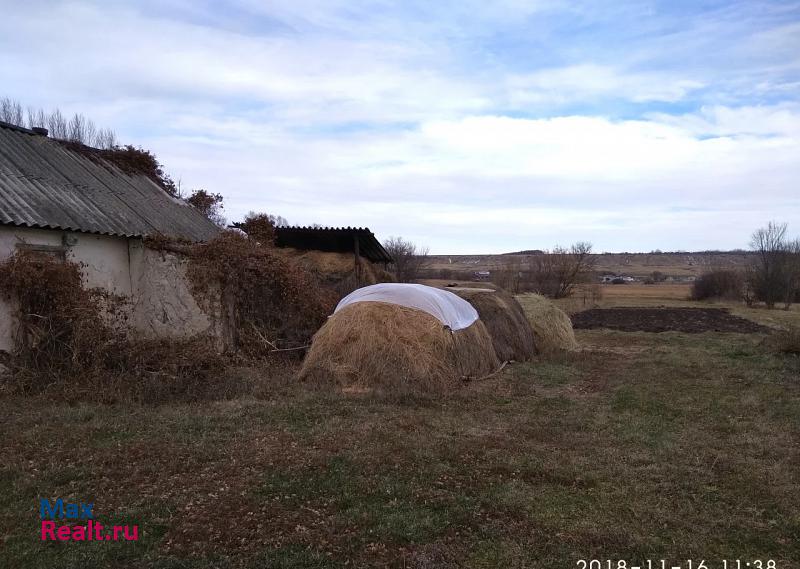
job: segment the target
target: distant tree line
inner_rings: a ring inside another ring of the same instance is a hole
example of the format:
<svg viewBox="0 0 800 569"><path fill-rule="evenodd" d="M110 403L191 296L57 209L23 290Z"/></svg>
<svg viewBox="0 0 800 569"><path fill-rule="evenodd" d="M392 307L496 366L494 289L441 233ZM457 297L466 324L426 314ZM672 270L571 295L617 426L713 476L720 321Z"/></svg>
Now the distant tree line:
<svg viewBox="0 0 800 569"><path fill-rule="evenodd" d="M792 303L800 302L800 238L789 238L787 234L788 225L769 221L767 226L756 230L751 237L752 262L743 270L723 269L712 270L698 278L693 285L692 298L699 300L712 298L743 299L749 306L761 301L770 310L780 303L788 310Z"/></svg>
<svg viewBox="0 0 800 569"><path fill-rule="evenodd" d="M399 237L389 237L383 244L384 248L394 260L390 270L398 282L412 283L418 280L421 276L422 271L429 265L429 248L418 246L412 242Z"/></svg>
<svg viewBox="0 0 800 569"><path fill-rule="evenodd" d="M26 128L42 127L48 129L48 135L55 139L83 144L98 149L110 149L117 146L117 139L114 131L108 128L98 128L92 120L79 113L75 113L72 117L67 117L57 108L49 112L41 108L28 107L24 109L21 103L8 97L0 98L0 121Z"/></svg>

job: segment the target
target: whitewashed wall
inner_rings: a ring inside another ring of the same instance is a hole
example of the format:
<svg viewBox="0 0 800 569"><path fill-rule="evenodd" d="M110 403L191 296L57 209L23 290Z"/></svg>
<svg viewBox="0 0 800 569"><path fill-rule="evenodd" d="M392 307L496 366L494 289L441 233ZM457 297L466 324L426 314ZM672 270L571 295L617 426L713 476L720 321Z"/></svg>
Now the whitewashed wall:
<svg viewBox="0 0 800 569"><path fill-rule="evenodd" d="M81 265L85 287L100 288L129 298L131 307L129 323L137 333L147 337L175 337L206 333L221 337L218 323L218 311L213 303L208 311L204 311L194 299L186 275L188 261L178 255L145 249L141 240L63 231L0 226L0 262L12 255L20 244L59 246L68 244L67 259ZM0 298L0 350L12 351L15 325L13 316L14 307Z"/></svg>

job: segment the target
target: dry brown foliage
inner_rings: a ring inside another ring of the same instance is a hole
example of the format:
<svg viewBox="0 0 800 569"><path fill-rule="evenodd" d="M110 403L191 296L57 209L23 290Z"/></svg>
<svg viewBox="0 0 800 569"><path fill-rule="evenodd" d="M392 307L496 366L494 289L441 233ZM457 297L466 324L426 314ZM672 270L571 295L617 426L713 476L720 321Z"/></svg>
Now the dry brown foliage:
<svg viewBox="0 0 800 569"><path fill-rule="evenodd" d="M130 176L143 175L150 179L172 196L177 197L179 193L179 187L166 172L163 165L159 162L156 156L148 150L130 145L117 146L101 149L91 147L76 141L64 140L58 140L63 146L96 162L100 163L104 160L112 164Z"/></svg>
<svg viewBox="0 0 800 569"><path fill-rule="evenodd" d="M18 325L15 354L6 359L12 372L4 378L5 391L27 393L46 391L66 399L161 401L163 397L189 396L193 398L218 389L214 384L224 363L206 337L175 340L135 340L127 333L124 300L97 289L87 290L82 283L80 266L39 253L20 251L0 265L0 287L6 300L14 307Z"/></svg>
<svg viewBox="0 0 800 569"><path fill-rule="evenodd" d="M399 394L416 392L429 393L441 393L458 385L460 380L472 379L493 373L500 365L485 326L480 320L464 330L451 331L436 318L422 311L382 302L360 302L343 309L330 318L315 336L300 373L299 379L313 383Z"/></svg>
<svg viewBox="0 0 800 569"><path fill-rule="evenodd" d="M778 353L787 354L800 355L800 326L794 325L785 329L772 333L765 341L770 351Z"/></svg>
<svg viewBox="0 0 800 569"><path fill-rule="evenodd" d="M250 237L263 244L274 244L276 237L275 229L276 225L276 217L270 214L250 212L242 222L233 225L242 230Z"/></svg>
<svg viewBox="0 0 800 569"><path fill-rule="evenodd" d="M333 292L320 286L312 275L273 246L261 243L235 232L226 231L206 244L190 244L160 239L148 239L147 247L177 252L190 258L188 274L195 295L200 304L212 311L214 302L221 301L224 326L231 335L229 348L249 356L261 356L273 353L277 349L289 349L305 346L333 308L337 299Z"/></svg>
<svg viewBox="0 0 800 569"><path fill-rule="evenodd" d="M15 341L18 347L16 362L19 366L39 376L45 384L53 382L60 374L78 374L95 365L98 352L118 339L110 328L103 323L100 299L96 291L86 290L82 285L80 267L72 263L64 263L41 253L19 251L0 265L0 288L6 300L15 306L18 325Z"/></svg>

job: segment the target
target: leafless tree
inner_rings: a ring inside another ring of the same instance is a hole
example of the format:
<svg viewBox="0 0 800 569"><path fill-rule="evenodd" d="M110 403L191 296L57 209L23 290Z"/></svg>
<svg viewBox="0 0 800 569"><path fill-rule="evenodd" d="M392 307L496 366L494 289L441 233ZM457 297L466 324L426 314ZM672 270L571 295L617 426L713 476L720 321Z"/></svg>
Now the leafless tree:
<svg viewBox="0 0 800 569"><path fill-rule="evenodd" d="M46 127L48 123L47 113L41 108L37 109L29 106L27 109L27 126L30 130L35 127Z"/></svg>
<svg viewBox="0 0 800 569"><path fill-rule="evenodd" d="M596 260L591 254L592 248L592 243L582 241L574 244L567 248L558 245L551 251L541 255L535 255L531 257L527 274L528 286L542 294L556 298L563 298L572 295L577 285L588 281L593 271Z"/></svg>
<svg viewBox="0 0 800 569"><path fill-rule="evenodd" d="M16 125L21 127L23 120L23 111L20 103L7 97L0 99L0 121Z"/></svg>
<svg viewBox="0 0 800 569"><path fill-rule="evenodd" d="M787 283L784 298L784 309L788 310L793 302L800 302L800 238L797 238L787 243Z"/></svg>
<svg viewBox="0 0 800 569"><path fill-rule="evenodd" d="M68 120L64 116L58 108L49 113L40 108L28 107L24 113L21 103L7 97L0 99L0 120L17 126L30 128L43 127L48 129L50 137L86 145L101 149L111 149L117 145L116 136L112 130L104 128L98 129L93 121L78 113Z"/></svg>
<svg viewBox="0 0 800 569"><path fill-rule="evenodd" d="M520 257L515 255L510 255L501 262L501 266L492 271L492 279L495 284L508 291L514 294L522 292L523 286L523 276L524 274L522 261Z"/></svg>
<svg viewBox="0 0 800 569"><path fill-rule="evenodd" d="M769 222L767 226L754 232L751 239L751 247L756 254L756 260L748 272L748 283L756 299L764 302L768 308L773 308L777 302L784 302L787 308L795 298L800 284L800 267L798 267L800 250L797 240L789 241L786 236L787 232L787 225L774 222Z"/></svg>
<svg viewBox="0 0 800 569"><path fill-rule="evenodd" d="M114 148L117 144L116 136L113 130L106 128L100 128L97 132L95 143L95 147L102 149L109 149Z"/></svg>
<svg viewBox="0 0 800 569"><path fill-rule="evenodd" d="M49 116L47 125L50 135L54 138L62 140L67 140L69 135L68 131L67 122L63 115L59 109L55 109Z"/></svg>
<svg viewBox="0 0 800 569"><path fill-rule="evenodd" d="M419 247L412 242L399 237L389 237L384 243L384 247L394 260L393 267L393 272L398 282L414 282L419 278L421 270L425 268L429 263L429 249L426 247Z"/></svg>

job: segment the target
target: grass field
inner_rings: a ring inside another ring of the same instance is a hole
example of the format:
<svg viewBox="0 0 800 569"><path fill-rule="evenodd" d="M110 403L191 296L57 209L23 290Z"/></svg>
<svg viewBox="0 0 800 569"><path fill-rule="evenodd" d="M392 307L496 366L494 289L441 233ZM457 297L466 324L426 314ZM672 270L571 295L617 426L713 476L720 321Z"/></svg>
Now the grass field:
<svg viewBox="0 0 800 569"><path fill-rule="evenodd" d="M467 386L449 398L402 401L307 390L282 377L265 380L257 397L185 405L139 406L52 403L46 397L2 399L0 454L0 567L154 567L158 568L287 567L575 567L578 559L668 560L705 559L709 569L722 567L721 559L776 559L778 568L800 567L800 358L767 353L761 335L723 334L634 333L577 330L582 351L511 367L491 380ZM139 524L139 542L43 543L39 540L38 498L91 502L101 523ZM684 290L662 287L608 286L601 304L612 306L686 303ZM800 320L799 312L735 309L760 320Z"/></svg>
<svg viewBox="0 0 800 569"><path fill-rule="evenodd" d="M655 271L674 277L698 276L714 268L741 268L748 263L748 254L741 252L696 252L692 253L612 253L596 254L592 256L595 271L601 274L623 274L642 278L650 275ZM510 261L524 267L530 260L529 255L431 255L428 259L428 268L437 271L443 270L472 272L478 270L488 270L493 271L508 267Z"/></svg>

